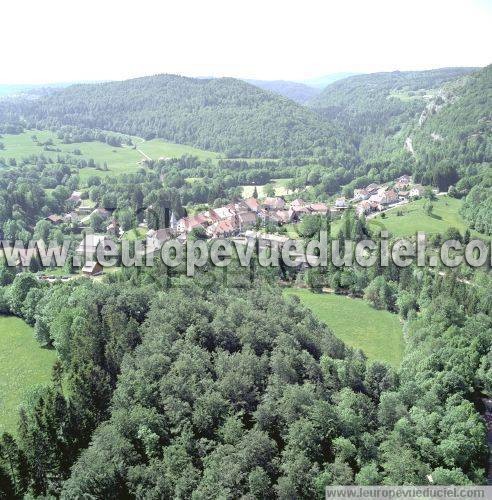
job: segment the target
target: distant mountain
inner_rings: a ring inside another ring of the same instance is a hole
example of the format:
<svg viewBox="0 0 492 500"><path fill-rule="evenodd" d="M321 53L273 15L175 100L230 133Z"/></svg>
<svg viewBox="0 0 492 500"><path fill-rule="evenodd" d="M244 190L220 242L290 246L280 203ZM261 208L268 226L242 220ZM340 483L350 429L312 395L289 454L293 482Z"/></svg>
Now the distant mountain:
<svg viewBox="0 0 492 500"><path fill-rule="evenodd" d="M334 73L326 75L305 80L301 82L308 86L322 90L323 89L330 84L343 79L356 75L361 73L347 72L341 72L339 73Z"/></svg>
<svg viewBox="0 0 492 500"><path fill-rule="evenodd" d="M353 147L345 140L337 127L323 121L311 110L245 82L231 78L204 79L190 78L173 75L157 75L123 81L84 85L75 85L38 100L24 103L20 111L29 122L39 126L74 125L82 127L97 128L150 138L157 137L176 142L221 152L230 157L271 157L318 154L330 156L341 164L353 158Z"/></svg>
<svg viewBox="0 0 492 500"><path fill-rule="evenodd" d="M321 89L309 86L303 83L281 80L270 81L258 80L245 80L245 81L262 89L270 91L281 95L301 104L305 104L316 96L321 92Z"/></svg>

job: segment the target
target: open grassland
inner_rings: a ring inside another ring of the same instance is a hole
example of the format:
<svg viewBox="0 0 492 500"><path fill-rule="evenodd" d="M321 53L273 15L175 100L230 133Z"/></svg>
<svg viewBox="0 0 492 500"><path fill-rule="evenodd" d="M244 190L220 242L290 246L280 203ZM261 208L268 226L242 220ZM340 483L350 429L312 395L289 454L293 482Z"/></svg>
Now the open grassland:
<svg viewBox="0 0 492 500"><path fill-rule="evenodd" d="M448 229L452 227L458 229L462 235L469 226L459 213L462 204L462 200L457 199L446 196L440 196L432 202L434 208L431 215L427 215L424 209L426 200L422 199L416 200L389 210L383 214L379 214L368 221L369 227L375 232L386 230L395 237L403 237L414 236L419 230L428 234L444 233ZM331 228L331 232L333 236L337 236L342 224L342 218L332 221ZM471 229L471 235L485 239L491 239L487 236L479 233Z"/></svg>
<svg viewBox="0 0 492 500"><path fill-rule="evenodd" d="M29 390L41 384L47 384L50 380L52 367L56 359L56 352L48 350L41 349L34 338L32 328L18 318L12 317L0 316L0 435L4 432L15 433L17 428L18 412L18 407Z"/></svg>
<svg viewBox="0 0 492 500"><path fill-rule="evenodd" d="M388 312L374 309L361 299L355 299L343 296L325 293L315 293L305 289L287 289L284 294L298 296L303 304L310 308L319 319L328 325L335 335L348 345L362 350L370 360L376 360L385 362L395 367L399 366L403 356L404 344L401 324L397 316Z"/></svg>
<svg viewBox="0 0 492 500"><path fill-rule="evenodd" d="M463 201L445 196L441 196L431 202L434 208L431 215L427 215L424 209L426 200L420 199L388 211L383 219L380 214L369 222L372 229L387 230L395 237L399 237L415 235L419 230L429 234L443 233L452 226L457 229L463 234L468 226L462 217L459 212ZM472 231L472 235L484 237L484 236ZM402 214L398 216L398 211Z"/></svg>
<svg viewBox="0 0 492 500"><path fill-rule="evenodd" d="M108 167L107 171L100 170L93 168L83 168L78 172L83 183L90 176L102 176L136 172L142 167L139 163L144 157L137 151L129 147L116 147L100 142L94 141L90 142L66 144L62 143L53 132L45 131L30 130L16 135L5 134L0 140L4 145L4 149L0 151L0 156L7 159L14 158L19 161L32 155L43 155L56 161L56 155L69 155L77 159L93 160L102 167L106 163ZM47 151L41 144L51 139L53 143L52 151ZM81 155L73 154L76 149L81 151ZM33 136L36 136L38 142L33 141Z"/></svg>
<svg viewBox="0 0 492 500"><path fill-rule="evenodd" d="M191 146L172 143L159 139L144 141L141 139L136 139L135 142L137 148L154 160L169 158L178 158L184 155L196 156L201 160L211 159L212 160L217 160L221 154L196 148Z"/></svg>
<svg viewBox="0 0 492 500"><path fill-rule="evenodd" d="M270 183L273 187L276 196L283 196L291 194L291 190L287 189L287 185L290 179L273 179ZM254 191L255 187L254 185L246 185L242 187L243 198L248 198L252 196ZM264 190L265 185L256 186L259 198L267 197Z"/></svg>
<svg viewBox="0 0 492 500"><path fill-rule="evenodd" d="M137 137L133 137L136 148L126 146L116 147L97 141L67 144L62 143L52 131L46 131L30 130L23 133L14 135L10 134L3 135L0 140L4 145L4 149L0 151L0 158L21 160L32 155L44 155L55 160L58 154L69 155L78 159L83 158L87 160L92 159L102 167L106 163L109 170L101 170L93 168L86 168L80 169L79 173L82 183L86 182L87 178L91 176L101 176L116 175L126 173L135 173L142 168L141 162L148 157L154 160L165 158L180 157L184 155L192 155L204 160L209 158L215 162L219 157L218 153L198 149L190 146L175 144L157 139L149 141L145 141ZM53 142L52 151L46 151L41 144L49 140ZM81 155L73 154L76 149L81 151ZM37 142L33 139L33 135L37 137Z"/></svg>

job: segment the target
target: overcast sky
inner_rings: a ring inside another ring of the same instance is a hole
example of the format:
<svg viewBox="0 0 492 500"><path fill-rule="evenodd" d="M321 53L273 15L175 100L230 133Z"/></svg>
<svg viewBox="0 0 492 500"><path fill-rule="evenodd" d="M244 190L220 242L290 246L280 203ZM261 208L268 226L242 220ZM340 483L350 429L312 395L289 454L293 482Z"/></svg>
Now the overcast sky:
<svg viewBox="0 0 492 500"><path fill-rule="evenodd" d="M140 0L136 2L105 0L68 1L64 0L8 0L1 5L0 46L0 83L36 83L120 79L159 73L174 73L192 76L231 76L243 78L300 80L336 72L365 72L422 69L450 66L482 66L492 63L492 0L298 0L294 1L250 0Z"/></svg>

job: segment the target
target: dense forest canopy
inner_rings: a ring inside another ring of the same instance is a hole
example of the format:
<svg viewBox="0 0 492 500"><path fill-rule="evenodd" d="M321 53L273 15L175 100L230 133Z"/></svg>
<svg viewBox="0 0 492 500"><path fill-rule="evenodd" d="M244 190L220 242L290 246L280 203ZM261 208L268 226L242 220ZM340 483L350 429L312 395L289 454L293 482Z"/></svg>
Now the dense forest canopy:
<svg viewBox="0 0 492 500"><path fill-rule="evenodd" d="M262 157L297 156L309 153L330 154L342 164L346 158L354 155L353 149L343 137L339 128L318 119L315 113L287 99L239 80L230 78L210 79L195 79L172 75L158 75L125 81L83 85L75 85L44 98L24 103L23 116L29 122L39 125L77 125L83 127L105 129L148 138L156 137L221 152L230 157Z"/></svg>
<svg viewBox="0 0 492 500"><path fill-rule="evenodd" d="M258 87L281 95L301 104L305 104L321 93L321 89L310 86L302 83L280 80L268 81L270 80L245 80L249 83Z"/></svg>
<svg viewBox="0 0 492 500"><path fill-rule="evenodd" d="M420 114L425 107L427 99L443 84L473 71L478 68L444 68L427 71L377 73L353 76L333 83L325 88L323 92L309 103L310 107L317 110L326 118L334 121L345 128L348 134L352 134L360 146L359 152L368 159L387 151L389 147L401 148L405 137L401 138L398 133L403 130ZM397 144L391 144L391 139L397 135Z"/></svg>

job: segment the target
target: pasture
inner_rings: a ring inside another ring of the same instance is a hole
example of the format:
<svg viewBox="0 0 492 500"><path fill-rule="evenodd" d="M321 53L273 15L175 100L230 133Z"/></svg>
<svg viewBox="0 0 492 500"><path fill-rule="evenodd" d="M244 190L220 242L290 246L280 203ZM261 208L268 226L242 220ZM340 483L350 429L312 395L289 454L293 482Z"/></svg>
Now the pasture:
<svg viewBox="0 0 492 500"><path fill-rule="evenodd" d="M16 317L6 316L0 316L0 435L5 432L15 433L17 429L18 413L18 407L30 390L40 385L49 383L51 375L51 370L56 358L55 351L40 348L33 335L33 329L20 319Z"/></svg>
<svg viewBox="0 0 492 500"><path fill-rule="evenodd" d="M399 366L403 357L404 343L401 325L398 316L387 311L376 310L362 300L339 295L324 293L314 293L306 289L286 289L284 293L288 296L294 295L299 297L302 303L310 309L322 321L329 327L334 334L349 346L360 349L367 355L368 359L385 362L395 367Z"/></svg>
<svg viewBox="0 0 492 500"><path fill-rule="evenodd" d="M384 219L381 214L370 220L370 228L381 230L387 229L394 237L401 237L415 235L419 230L429 234L443 233L448 229L452 227L458 229L462 235L468 226L462 217L459 212L463 201L445 196L441 196L431 202L434 208L430 216L425 212L424 207L426 200L420 199L399 207L392 209L385 213ZM479 233L471 231L473 235L479 236ZM400 211L401 215L397 215Z"/></svg>
<svg viewBox="0 0 492 500"><path fill-rule="evenodd" d="M135 143L137 148L154 160L169 158L178 158L184 155L195 156L202 160L210 159L213 160L217 160L221 155L217 153L196 148L191 146L173 143L158 139L146 141L136 138Z"/></svg>

